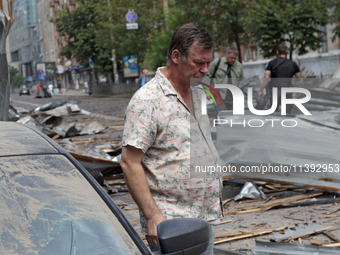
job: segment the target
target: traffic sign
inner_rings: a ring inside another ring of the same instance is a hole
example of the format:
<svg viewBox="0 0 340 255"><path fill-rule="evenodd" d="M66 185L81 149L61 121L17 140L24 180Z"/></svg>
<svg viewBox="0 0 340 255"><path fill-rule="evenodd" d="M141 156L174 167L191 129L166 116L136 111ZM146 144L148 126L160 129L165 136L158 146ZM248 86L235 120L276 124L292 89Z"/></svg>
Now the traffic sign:
<svg viewBox="0 0 340 255"><path fill-rule="evenodd" d="M126 23L126 28L127 30L138 29L138 23Z"/></svg>
<svg viewBox="0 0 340 255"><path fill-rule="evenodd" d="M136 15L138 14L133 11L128 11L126 14L126 19L129 23L133 23L137 21L138 16Z"/></svg>

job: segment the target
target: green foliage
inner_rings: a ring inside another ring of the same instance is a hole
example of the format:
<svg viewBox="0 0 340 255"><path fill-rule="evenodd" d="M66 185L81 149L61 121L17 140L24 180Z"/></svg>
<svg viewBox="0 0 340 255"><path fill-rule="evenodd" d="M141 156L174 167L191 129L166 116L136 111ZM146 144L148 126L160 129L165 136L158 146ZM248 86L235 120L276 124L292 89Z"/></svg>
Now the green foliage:
<svg viewBox="0 0 340 255"><path fill-rule="evenodd" d="M176 0L176 6L181 10L181 14L179 18L182 24L195 21L207 29L214 37L217 45L225 46L226 42L229 47L232 43L236 43L236 45L239 50L241 45L248 45L249 41L247 34L244 28L247 16L253 3L253 0L217 0L213 1L205 0L201 1L187 0ZM241 63L241 57L239 54L239 59Z"/></svg>
<svg viewBox="0 0 340 255"><path fill-rule="evenodd" d="M137 54L139 63L143 63L147 51L150 47L150 35L154 29L159 24L163 12L162 1L158 0L146 0L142 1L132 0L110 0L108 5L103 5L99 7L101 30L98 32L100 35L97 42L101 47L110 49L115 48L117 60L120 62L123 56L128 56ZM134 10L138 16L138 30L126 30L126 24L127 23L125 16L129 10ZM107 38L104 41L103 38Z"/></svg>
<svg viewBox="0 0 340 255"><path fill-rule="evenodd" d="M298 48L298 54L302 55L308 52L308 50L315 50L319 48L321 40L318 34L320 31L318 25L325 26L329 21L329 17L328 8L330 4L330 0L282 0L278 1L274 0L258 0L249 14L246 27L248 28L255 42L264 52L264 57L269 57L275 55L277 44L285 43L289 49L291 58L294 50Z"/></svg>
<svg viewBox="0 0 340 255"><path fill-rule="evenodd" d="M16 68L12 67L10 67L10 83L12 87L20 87L23 83L24 85L24 77L20 75L18 70Z"/></svg>
<svg viewBox="0 0 340 255"><path fill-rule="evenodd" d="M65 10L59 10L53 22L54 22L60 35L67 37L68 44L62 48L61 54L69 59L75 57L79 63L88 63L90 57L93 61L96 67L100 67L102 72L112 72L112 68L111 53L110 49L98 45L97 41L101 39L101 26L99 17L98 6L107 5L107 0L78 0L78 6L72 11L66 6Z"/></svg>
<svg viewBox="0 0 340 255"><path fill-rule="evenodd" d="M338 0L330 0L330 19L331 23L336 23L336 25L332 32L333 32L332 41L334 42L338 36L339 38L340 36L340 22L339 24L340 18L340 1Z"/></svg>
<svg viewBox="0 0 340 255"><path fill-rule="evenodd" d="M145 60L148 64L148 68L155 71L158 67L165 66L167 62L168 57L167 56L167 52L171 39L172 35L177 28L182 25L178 18L180 15L180 9L176 6L174 1L169 1L169 12L167 18L165 14L161 15L162 23L167 25L158 27L158 28L151 31L149 38L149 44L150 46L146 54Z"/></svg>

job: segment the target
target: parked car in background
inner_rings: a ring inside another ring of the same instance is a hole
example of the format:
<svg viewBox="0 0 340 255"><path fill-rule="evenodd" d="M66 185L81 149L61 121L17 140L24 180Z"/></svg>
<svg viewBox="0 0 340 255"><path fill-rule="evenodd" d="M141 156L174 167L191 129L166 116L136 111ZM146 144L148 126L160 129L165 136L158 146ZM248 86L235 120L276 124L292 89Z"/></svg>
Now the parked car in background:
<svg viewBox="0 0 340 255"><path fill-rule="evenodd" d="M0 138L1 142L0 151L0 246L1 254L34 254L45 255L56 254L60 255L69 254L90 254L94 255L105 254L123 255L146 254L151 255L150 251L110 197L85 169L65 150L54 141L38 131L19 123L1 121L0 126ZM158 233L162 251L156 254L183 254L176 252L185 250L187 254L200 254L207 248L209 237L209 223L196 219L179 219L172 224L167 221L158 225Z"/></svg>
<svg viewBox="0 0 340 255"><path fill-rule="evenodd" d="M26 86L28 85L21 85L20 87L19 94L20 96L24 94L29 95L30 95L30 89Z"/></svg>

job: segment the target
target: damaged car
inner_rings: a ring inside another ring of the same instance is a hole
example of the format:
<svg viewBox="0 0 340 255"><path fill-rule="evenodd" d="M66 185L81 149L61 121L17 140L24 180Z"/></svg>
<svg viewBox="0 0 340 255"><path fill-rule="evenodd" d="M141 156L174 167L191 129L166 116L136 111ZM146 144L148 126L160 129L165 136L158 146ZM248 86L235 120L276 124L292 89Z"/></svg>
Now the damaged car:
<svg viewBox="0 0 340 255"><path fill-rule="evenodd" d="M0 192L1 196L0 209L1 213L0 222L0 246L1 254L100 254L152 254L117 206L87 171L64 149L47 136L32 128L19 123L9 122L0 122L0 137L2 146L0 148ZM209 224L203 220L193 219L177 219L170 224L166 221L158 227L159 244L161 242L161 254L191 254L200 254L207 248L209 237Z"/></svg>

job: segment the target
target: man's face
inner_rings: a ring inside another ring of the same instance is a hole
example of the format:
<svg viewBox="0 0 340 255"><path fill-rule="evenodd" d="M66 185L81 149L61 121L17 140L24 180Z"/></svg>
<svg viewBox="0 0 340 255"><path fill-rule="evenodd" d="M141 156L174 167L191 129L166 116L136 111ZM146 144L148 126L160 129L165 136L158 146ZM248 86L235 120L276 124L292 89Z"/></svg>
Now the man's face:
<svg viewBox="0 0 340 255"><path fill-rule="evenodd" d="M233 65L237 58L237 55L233 53L229 53L228 55L227 53L227 62L228 64Z"/></svg>
<svg viewBox="0 0 340 255"><path fill-rule="evenodd" d="M208 72L208 69L209 65L213 58L212 57L213 49L203 49L199 46L198 45L197 41L195 41L192 46L191 50L191 54L187 57L186 62L179 61L179 69L178 69L182 74L184 79L189 82L191 77L192 78L198 78L202 79Z"/></svg>

